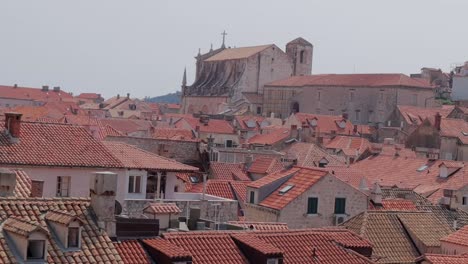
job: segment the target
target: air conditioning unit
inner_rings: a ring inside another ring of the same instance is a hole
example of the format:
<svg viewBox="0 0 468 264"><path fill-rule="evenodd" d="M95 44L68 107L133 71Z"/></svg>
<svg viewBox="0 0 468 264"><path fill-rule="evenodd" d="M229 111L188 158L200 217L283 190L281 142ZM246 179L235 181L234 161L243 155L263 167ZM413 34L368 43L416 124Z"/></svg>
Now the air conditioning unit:
<svg viewBox="0 0 468 264"><path fill-rule="evenodd" d="M334 217L334 222L335 226L339 225L344 222L346 221L346 219L347 215L343 214L336 214Z"/></svg>

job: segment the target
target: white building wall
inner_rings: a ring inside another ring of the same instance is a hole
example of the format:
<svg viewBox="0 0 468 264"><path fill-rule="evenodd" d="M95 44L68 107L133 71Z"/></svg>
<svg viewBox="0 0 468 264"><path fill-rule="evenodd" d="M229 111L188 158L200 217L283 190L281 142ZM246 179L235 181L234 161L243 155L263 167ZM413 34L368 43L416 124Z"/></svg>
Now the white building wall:
<svg viewBox="0 0 468 264"><path fill-rule="evenodd" d="M457 101L464 101L468 100L468 76L454 76L453 79L452 92L451 94L452 100Z"/></svg>

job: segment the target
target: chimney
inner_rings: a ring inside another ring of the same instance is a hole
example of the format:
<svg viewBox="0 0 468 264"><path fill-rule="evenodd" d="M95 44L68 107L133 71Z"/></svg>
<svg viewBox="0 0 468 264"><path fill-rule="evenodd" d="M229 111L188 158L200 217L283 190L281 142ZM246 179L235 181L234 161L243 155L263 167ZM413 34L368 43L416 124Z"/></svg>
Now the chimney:
<svg viewBox="0 0 468 264"><path fill-rule="evenodd" d="M13 171L9 169L4 168L0 168L0 196L5 197L14 196L14 192L16 185L16 173Z"/></svg>
<svg viewBox="0 0 468 264"><path fill-rule="evenodd" d="M353 130L353 134L357 134L358 130L358 126L356 125L354 125Z"/></svg>
<svg viewBox="0 0 468 264"><path fill-rule="evenodd" d="M49 91L49 86L45 85L42 86L42 91L47 92Z"/></svg>
<svg viewBox="0 0 468 264"><path fill-rule="evenodd" d="M30 196L33 197L43 197L43 191L44 181L40 180L32 180L31 183L31 192Z"/></svg>
<svg viewBox="0 0 468 264"><path fill-rule="evenodd" d="M199 136L200 131L200 127L198 124L195 128L196 135L197 139L200 135Z"/></svg>
<svg viewBox="0 0 468 264"><path fill-rule="evenodd" d="M344 120L348 120L349 116L348 113L342 113L342 117Z"/></svg>
<svg viewBox="0 0 468 264"><path fill-rule="evenodd" d="M253 156L251 155L246 155L244 159L245 163L245 167L246 169L250 168L250 167L252 164L253 160Z"/></svg>
<svg viewBox="0 0 468 264"><path fill-rule="evenodd" d="M100 228L105 230L110 237L116 237L115 205L116 201L117 181L117 174L110 172L95 172L91 178L90 186L91 206L97 218L97 223Z"/></svg>
<svg viewBox="0 0 468 264"><path fill-rule="evenodd" d="M53 89L54 92L60 92L60 90L61 90L59 86L55 86Z"/></svg>
<svg viewBox="0 0 468 264"><path fill-rule="evenodd" d="M202 196L202 200L205 200L206 189L207 179L207 173L203 173L203 189Z"/></svg>
<svg viewBox="0 0 468 264"><path fill-rule="evenodd" d="M14 84L13 88L18 88L18 85L16 84Z"/></svg>
<svg viewBox="0 0 468 264"><path fill-rule="evenodd" d="M369 190L366 178L364 177L362 177L359 184L359 190L363 191L364 192L370 191Z"/></svg>
<svg viewBox="0 0 468 264"><path fill-rule="evenodd" d="M379 187L378 183L375 183L373 188L371 192L370 198L373 202L375 204L382 204L382 192L380 186Z"/></svg>
<svg viewBox="0 0 468 264"><path fill-rule="evenodd" d="M297 125L291 125L290 133L290 137L293 138L294 138L298 139L299 137L299 135Z"/></svg>
<svg viewBox="0 0 468 264"><path fill-rule="evenodd" d="M120 99L120 94L117 94L117 99Z"/></svg>
<svg viewBox="0 0 468 264"><path fill-rule="evenodd" d="M435 116L435 121L434 125L437 130L440 131L441 129L441 119L442 117L438 111Z"/></svg>
<svg viewBox="0 0 468 264"><path fill-rule="evenodd" d="M130 93L127 93L127 98L130 98Z"/></svg>
<svg viewBox="0 0 468 264"><path fill-rule="evenodd" d="M22 114L20 113L9 112L5 113L5 127L12 141L15 143L19 140L21 127L21 120Z"/></svg>

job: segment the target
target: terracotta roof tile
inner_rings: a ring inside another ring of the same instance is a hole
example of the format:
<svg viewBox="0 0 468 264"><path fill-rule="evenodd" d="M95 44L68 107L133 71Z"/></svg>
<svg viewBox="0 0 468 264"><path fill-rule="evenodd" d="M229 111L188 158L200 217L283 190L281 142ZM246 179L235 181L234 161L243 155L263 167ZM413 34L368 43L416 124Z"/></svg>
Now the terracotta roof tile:
<svg viewBox="0 0 468 264"><path fill-rule="evenodd" d="M48 245L47 263L123 263L112 242L105 232L102 232L95 222L89 199L87 198L14 198L0 198L0 221L3 222L10 218L21 218L21 221L26 221L30 223L37 223L42 229L49 230L49 228L42 216L46 211L56 210L60 211L65 210L78 216L83 221L81 249L77 251L64 251L58 243L52 236L48 236ZM0 255L0 263L16 263L17 260L5 238L4 232L0 232L0 248L2 252Z"/></svg>
<svg viewBox="0 0 468 264"><path fill-rule="evenodd" d="M249 173L260 173L258 174L272 173L278 171L285 169L284 168L280 161L276 158L270 157L257 157L252 163L248 170Z"/></svg>
<svg viewBox="0 0 468 264"><path fill-rule="evenodd" d="M288 227L286 223L270 222L260 222L240 221L229 221L228 224L240 227L248 230L269 231L284 230L288 230Z"/></svg>
<svg viewBox="0 0 468 264"><path fill-rule="evenodd" d="M281 179L291 177L301 169L296 167L297 168L292 168L287 170L279 171L270 174L263 177L258 180L248 183L247 187L254 188L260 188Z"/></svg>
<svg viewBox="0 0 468 264"><path fill-rule="evenodd" d="M69 224L74 221L84 222L74 214L66 211L55 210L51 210L46 213L45 218L46 220L66 225L70 225Z"/></svg>
<svg viewBox="0 0 468 264"><path fill-rule="evenodd" d="M342 150L346 156L358 156L371 149L371 143L367 139L359 137L337 136L331 140L328 144L324 147L328 149L338 150Z"/></svg>
<svg viewBox="0 0 468 264"><path fill-rule="evenodd" d="M144 212L154 214L167 214L171 213L172 214L176 214L181 213L181 211L179 207L174 203L152 203L143 209Z"/></svg>
<svg viewBox="0 0 468 264"><path fill-rule="evenodd" d="M171 159L160 156L157 155L138 148L137 147L120 142L102 141L103 144L115 158L121 162L125 168L142 169L166 170L169 171L198 171L198 168L183 164Z"/></svg>
<svg viewBox="0 0 468 264"><path fill-rule="evenodd" d="M6 231L22 236L27 237L33 232L42 232L48 235L48 233L47 229L43 228L38 222L28 220L17 217L11 217L4 221L2 229Z"/></svg>
<svg viewBox="0 0 468 264"><path fill-rule="evenodd" d="M111 155L101 143L93 138L83 127L68 125L21 122L21 132L18 143L11 143L9 136L5 135L4 128L0 128L0 153L4 153L0 158L0 163L14 165L62 166L85 167L122 167L121 163Z"/></svg>
<svg viewBox="0 0 468 264"><path fill-rule="evenodd" d="M187 129L167 128L155 128L154 130L153 137L157 139L166 139L170 140L187 141L193 141L195 142L200 140L196 139L192 131Z"/></svg>
<svg viewBox="0 0 468 264"><path fill-rule="evenodd" d="M230 181L224 180L208 180L206 184L206 194L212 195L232 200L236 200L236 196L230 184ZM194 185L190 191L190 192L197 193L202 193L203 191L203 183L201 183Z"/></svg>
<svg viewBox="0 0 468 264"><path fill-rule="evenodd" d="M283 150L286 153L285 157L289 159L297 159L298 166L307 167L318 167L321 160L325 159L328 163L327 166L344 166L346 161L344 157L330 154L326 151L320 147L315 144L311 143L301 142L297 142L292 144L288 147Z"/></svg>
<svg viewBox="0 0 468 264"><path fill-rule="evenodd" d="M86 99L98 99L102 96L100 94L94 93L82 93L78 95L77 98Z"/></svg>
<svg viewBox="0 0 468 264"><path fill-rule="evenodd" d="M306 191L313 185L329 173L325 171L312 169L310 168L300 168L297 172L276 190L259 203L259 205L267 207L278 210L280 210L290 203L300 195ZM289 186L292 187L284 193L280 191Z"/></svg>
<svg viewBox="0 0 468 264"><path fill-rule="evenodd" d="M446 255L430 254L426 254L420 259L422 259L426 260L428 264L464 264L468 263L468 256L464 255L465 256L455 255Z"/></svg>
<svg viewBox="0 0 468 264"><path fill-rule="evenodd" d="M290 130L286 128L279 128L277 129L272 129L268 132L263 131L265 132L262 134L258 134L247 140L248 144L270 145L273 145L280 142L285 140L290 137Z"/></svg>
<svg viewBox="0 0 468 264"><path fill-rule="evenodd" d="M250 47L230 48L225 49L218 53L204 60L207 62L217 61L230 60L243 59L248 58L266 49L275 46L270 44L271 45L254 46Z"/></svg>
<svg viewBox="0 0 468 264"><path fill-rule="evenodd" d="M246 201L247 197L247 183L249 182L241 181L230 181L230 184L235 194L235 196L240 203L244 203Z"/></svg>
<svg viewBox="0 0 468 264"><path fill-rule="evenodd" d="M266 85L269 86L303 87L312 86L317 86L324 87L329 86L352 87L409 87L433 89L433 86L428 82L426 80L413 78L403 74L319 74L321 75L298 76L293 76L286 79L273 82Z"/></svg>
<svg viewBox="0 0 468 264"><path fill-rule="evenodd" d="M46 91L42 91L42 89L33 88L21 87L6 86L0 85L0 98L4 98L24 100L39 101L43 102L52 101L60 101L66 99L72 99L72 97L69 93L62 91L58 92L54 92L53 90Z"/></svg>
<svg viewBox="0 0 468 264"><path fill-rule="evenodd" d="M30 177L29 176L24 170L18 169L14 169L12 170L16 175L16 183L14 192L14 196L19 198L23 198L30 197L31 193L31 187L32 182Z"/></svg>
<svg viewBox="0 0 468 264"><path fill-rule="evenodd" d="M441 125L440 135L446 137L453 137L457 138L464 144L468 144L468 124L465 120L461 119L442 118Z"/></svg>
<svg viewBox="0 0 468 264"><path fill-rule="evenodd" d="M211 162L210 164L211 172L213 179L226 180L232 180L251 181L251 180L244 169L244 165L243 164L233 163Z"/></svg>
<svg viewBox="0 0 468 264"><path fill-rule="evenodd" d="M418 210L414 202L410 200L403 199L399 199L395 198L396 199L383 199L382 202L382 207L380 210L400 211L416 211Z"/></svg>
<svg viewBox="0 0 468 264"><path fill-rule="evenodd" d="M304 113L295 113L294 118L301 124L303 128L306 127L320 134L331 134L333 130L338 134L350 135L353 131L354 127L350 120L343 119L343 116L323 115L312 114ZM312 125L316 121L316 126Z"/></svg>
<svg viewBox="0 0 468 264"><path fill-rule="evenodd" d="M147 239L143 240L143 243L151 250L155 250L160 253L161 253L170 258L173 260L182 260L191 261L192 259L192 255L190 251L186 250L181 247L177 246L177 243L171 243L171 241L165 239L159 238L155 238L157 239Z"/></svg>
<svg viewBox="0 0 468 264"><path fill-rule="evenodd" d="M175 123L176 128L184 128L182 123L184 121L189 125L191 129L195 131L197 127L197 125L200 129L200 132L203 133L228 134L235 134L234 128L232 126L227 120L210 119L207 124L205 124L201 123L199 118L195 118L191 116L184 116Z"/></svg>
<svg viewBox="0 0 468 264"><path fill-rule="evenodd" d="M122 259L123 263L130 264L151 264L152 262L141 244L136 240L129 240L125 241L114 242L114 245L118 253Z"/></svg>
<svg viewBox="0 0 468 264"><path fill-rule="evenodd" d="M435 116L438 112L445 119L450 113L453 110L454 106L449 107L433 108L428 108L412 106L404 106L400 105L396 107L407 123L410 124L420 125L425 119L429 119L433 125Z"/></svg>
<svg viewBox="0 0 468 264"><path fill-rule="evenodd" d="M440 239L442 242L446 242L460 245L467 246L468 246L468 225L465 225L465 226L453 233Z"/></svg>

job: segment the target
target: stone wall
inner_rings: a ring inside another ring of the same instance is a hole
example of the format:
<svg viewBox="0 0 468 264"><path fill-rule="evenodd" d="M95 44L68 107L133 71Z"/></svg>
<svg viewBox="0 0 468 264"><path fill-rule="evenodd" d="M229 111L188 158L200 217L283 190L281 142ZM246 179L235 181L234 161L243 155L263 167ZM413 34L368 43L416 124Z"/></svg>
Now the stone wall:
<svg viewBox="0 0 468 264"><path fill-rule="evenodd" d="M200 218L207 220L221 222L234 221L238 221L238 205L237 201L231 200L175 200L165 199L164 202L169 203L176 203L182 212L178 215L184 217L188 217L191 211L187 212L187 208L200 208ZM134 218L140 218L142 214L143 209L151 203L157 202L154 200L144 199L146 200L125 200L121 207L123 207L122 214ZM219 206L215 206L213 205L219 204Z"/></svg>
<svg viewBox="0 0 468 264"><path fill-rule="evenodd" d="M185 162L200 161L199 150L198 152L199 143L190 141L170 140L136 137L122 137L108 137L104 140L109 141L114 141L123 142L137 147L161 156L167 157L183 163Z"/></svg>

